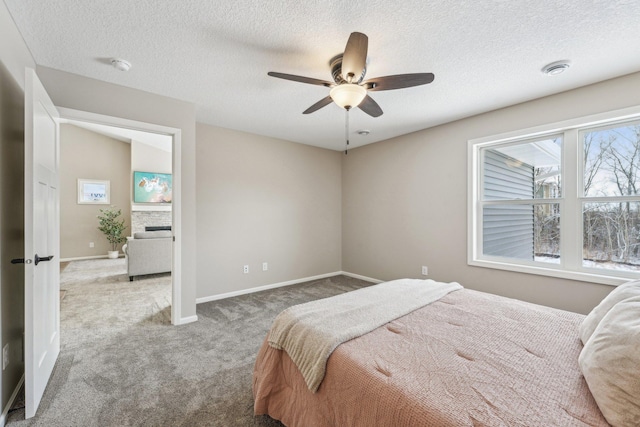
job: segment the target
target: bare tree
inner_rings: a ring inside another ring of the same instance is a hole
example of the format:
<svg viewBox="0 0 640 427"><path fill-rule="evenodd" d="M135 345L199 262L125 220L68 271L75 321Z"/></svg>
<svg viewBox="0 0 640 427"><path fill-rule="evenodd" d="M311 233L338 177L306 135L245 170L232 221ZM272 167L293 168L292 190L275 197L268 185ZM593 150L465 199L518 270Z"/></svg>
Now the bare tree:
<svg viewBox="0 0 640 427"><path fill-rule="evenodd" d="M612 141L611 139L594 141L596 133L589 133L585 134L583 152L584 160L583 164L584 176L584 194L588 195L596 176L597 176L604 159L604 154L610 146Z"/></svg>
<svg viewBox="0 0 640 427"><path fill-rule="evenodd" d="M638 169L640 166L640 126L634 126L629 128L631 136L626 134L617 129L614 130L615 135L615 139L606 152L605 161L611 169L615 178L615 183L621 195L638 195L639 179Z"/></svg>
<svg viewBox="0 0 640 427"><path fill-rule="evenodd" d="M636 125L586 133L584 140L584 175L585 195L598 196L636 196L640 187L640 126ZM584 251L586 256L598 259L627 263L637 258L640 242L640 220L638 212L637 202L619 202L617 203L597 203L589 204L584 213Z"/></svg>
<svg viewBox="0 0 640 427"><path fill-rule="evenodd" d="M596 195L594 194L589 194L599 173L605 157L604 155L608 150L612 142L612 136L606 139L602 139L602 135L595 132L589 132L585 134L583 145L583 157L584 195ZM603 226L603 222L597 212L592 209L585 209L583 215L583 256L589 259L600 258L597 254L593 252L597 245L596 239L598 234L599 228Z"/></svg>

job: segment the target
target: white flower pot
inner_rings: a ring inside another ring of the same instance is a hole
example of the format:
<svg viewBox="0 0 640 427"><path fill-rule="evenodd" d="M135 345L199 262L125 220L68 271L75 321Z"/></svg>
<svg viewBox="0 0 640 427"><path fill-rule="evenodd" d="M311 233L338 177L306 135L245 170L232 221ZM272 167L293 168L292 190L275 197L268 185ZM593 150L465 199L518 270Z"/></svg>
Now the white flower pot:
<svg viewBox="0 0 640 427"><path fill-rule="evenodd" d="M111 259L117 259L119 256L119 251L108 251L108 258Z"/></svg>

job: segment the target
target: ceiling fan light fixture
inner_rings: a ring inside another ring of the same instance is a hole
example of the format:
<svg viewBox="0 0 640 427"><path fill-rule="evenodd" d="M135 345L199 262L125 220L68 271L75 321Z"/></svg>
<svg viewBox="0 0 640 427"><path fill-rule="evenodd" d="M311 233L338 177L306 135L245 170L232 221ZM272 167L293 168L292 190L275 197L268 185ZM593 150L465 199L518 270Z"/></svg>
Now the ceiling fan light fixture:
<svg viewBox="0 0 640 427"><path fill-rule="evenodd" d="M339 85L332 88L329 94L333 101L342 108L347 109L347 110L358 106L366 96L367 92L365 88L356 84L343 83L343 84Z"/></svg>
<svg viewBox="0 0 640 427"><path fill-rule="evenodd" d="M272 77L330 88L330 94L306 109L302 114L310 114L334 102L348 112L355 106L371 117L375 118L382 115L383 111L374 99L368 95L368 91L383 91L407 88L428 84L434 81L434 73L415 73L384 76L363 81L365 77L367 66L368 38L364 33L354 32L349 36L344 52L334 57L330 62L332 76L335 83L323 80L278 72L269 71L267 74Z"/></svg>

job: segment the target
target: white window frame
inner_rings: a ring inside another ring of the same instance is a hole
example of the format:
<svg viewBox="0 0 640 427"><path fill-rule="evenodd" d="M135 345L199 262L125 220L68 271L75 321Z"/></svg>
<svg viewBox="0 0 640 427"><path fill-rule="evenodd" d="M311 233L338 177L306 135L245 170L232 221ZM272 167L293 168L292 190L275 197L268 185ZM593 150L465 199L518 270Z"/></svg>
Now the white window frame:
<svg viewBox="0 0 640 427"><path fill-rule="evenodd" d="M582 267L582 201L600 201L599 199L582 197L583 180L582 151L579 145L578 132L584 129L640 119L640 106L637 106L525 129L471 140L468 141L468 157L467 218L468 222L467 257L468 265L590 282L616 286L633 279L640 279L640 273L628 272ZM561 256L559 264L519 260L501 257L482 255L482 227L480 222L482 205L479 198L481 194L482 182L480 159L480 152L482 148L509 143L522 142L528 139L549 136L563 134L562 155L562 197L553 200L539 199L534 202L547 201L560 204L561 219L560 224L561 229L560 250Z"/></svg>

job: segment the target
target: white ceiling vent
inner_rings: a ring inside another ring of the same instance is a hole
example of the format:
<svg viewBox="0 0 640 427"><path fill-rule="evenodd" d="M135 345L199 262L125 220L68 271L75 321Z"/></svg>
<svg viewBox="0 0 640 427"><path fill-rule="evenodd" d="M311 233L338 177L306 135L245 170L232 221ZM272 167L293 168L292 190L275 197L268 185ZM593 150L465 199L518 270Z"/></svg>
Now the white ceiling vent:
<svg viewBox="0 0 640 427"><path fill-rule="evenodd" d="M127 71L131 68L131 64L127 61L122 59L113 58L111 61L112 66L117 69L121 71Z"/></svg>
<svg viewBox="0 0 640 427"><path fill-rule="evenodd" d="M549 64L542 68L542 72L546 75L552 76L560 74L567 70L570 66L570 61L558 61L553 63Z"/></svg>

